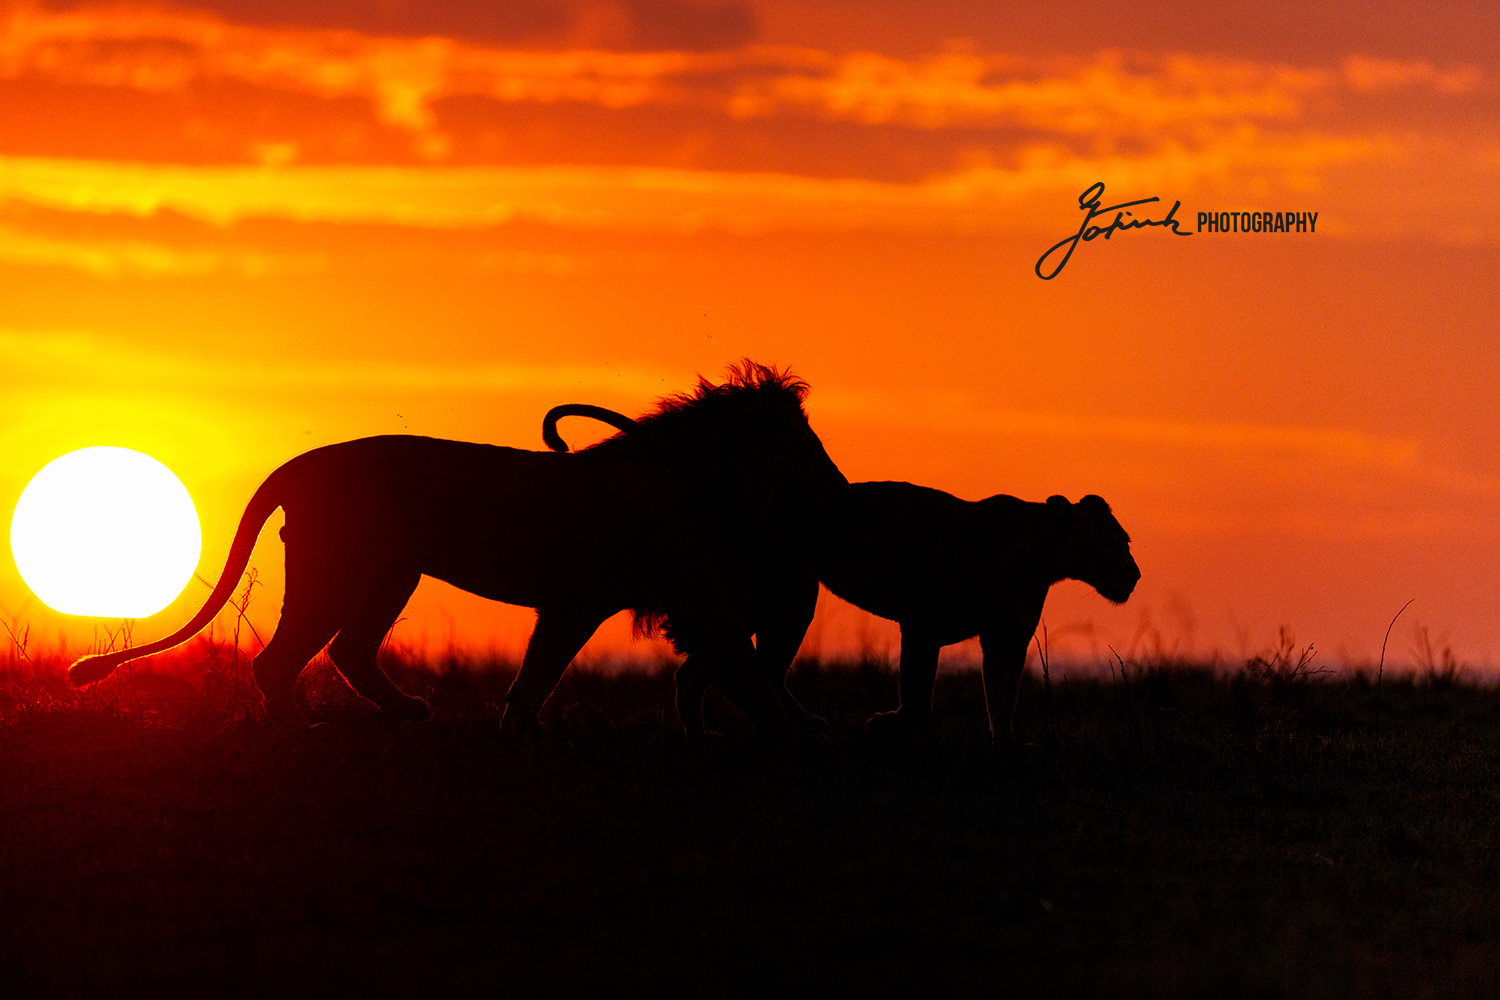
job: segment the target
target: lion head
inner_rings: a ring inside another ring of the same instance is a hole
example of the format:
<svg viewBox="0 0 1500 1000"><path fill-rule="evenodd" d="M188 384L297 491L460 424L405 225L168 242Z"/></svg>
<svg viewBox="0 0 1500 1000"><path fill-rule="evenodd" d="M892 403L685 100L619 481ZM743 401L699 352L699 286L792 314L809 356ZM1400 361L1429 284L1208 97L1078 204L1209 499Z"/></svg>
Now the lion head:
<svg viewBox="0 0 1500 1000"><path fill-rule="evenodd" d="M731 367L726 382L716 384L702 378L694 391L662 399L654 410L634 420L598 408L573 405L553 409L545 421L547 442L556 450L567 450L555 430L556 417L572 412L609 420L621 433L582 450L579 454L615 455L649 465L673 481L691 501L692 530L704 536L747 571L752 565L805 558L811 537L830 520L849 487L810 426L803 404L809 386L789 373L748 361ZM652 632L666 619L663 607L637 607L637 631Z"/></svg>
<svg viewBox="0 0 1500 1000"><path fill-rule="evenodd" d="M620 417L622 432L583 451L616 452L658 465L678 481L723 525L733 525L738 542L797 545L832 516L849 485L811 428L803 404L809 386L788 372L746 360L730 368L727 381L717 384L701 378L695 391L664 398L653 411L632 421ZM553 412L580 411L578 407L559 407ZM549 414L549 430L556 418Z"/></svg>

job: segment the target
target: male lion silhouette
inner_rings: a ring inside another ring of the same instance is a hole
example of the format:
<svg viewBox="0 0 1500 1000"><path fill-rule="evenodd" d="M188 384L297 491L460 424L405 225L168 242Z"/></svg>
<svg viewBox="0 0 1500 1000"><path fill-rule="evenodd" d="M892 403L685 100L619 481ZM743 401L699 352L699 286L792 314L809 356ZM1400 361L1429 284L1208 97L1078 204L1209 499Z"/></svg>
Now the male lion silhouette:
<svg viewBox="0 0 1500 1000"><path fill-rule="evenodd" d="M1014 740L1014 713L1027 650L1051 585L1065 578L1087 582L1107 599L1118 604L1129 598L1140 576L1127 535L1101 497L1088 494L1075 505L1059 495L1037 504L1001 494L975 503L906 482L854 483L813 546L810 574L791 578L807 561L783 560L775 589L757 600L757 650L763 668L794 720L807 717L785 688L785 677L815 610L818 579L846 601L901 625L900 706L896 712L875 714L866 725L872 738L883 739L916 731L930 719L933 687L940 647L979 636L982 644L984 689L991 734L998 740ZM714 665L689 656L676 675L679 715L690 734L703 732L702 700L709 683L717 683ZM629 417L575 404L552 409L544 419L544 439L553 448L566 448L554 429L558 417L576 414L592 416L629 431Z"/></svg>
<svg viewBox="0 0 1500 1000"><path fill-rule="evenodd" d="M69 675L78 686L100 679L122 662L177 646L207 625L232 595L264 522L278 506L285 511L286 593L277 631L252 666L268 715L283 731L308 728L293 698L293 682L324 644L337 668L357 692L397 718L419 722L429 716L428 704L399 690L377 665L377 649L424 573L490 599L537 608L538 618L519 673L507 696L501 734L513 737L529 727L570 661L604 620L622 609L670 620L669 635L680 650L709 664L726 694L762 731L775 732L791 725L751 646L754 600L746 585L746 559L774 561L784 552L804 551L808 534L830 516L848 485L808 424L802 404L808 386L788 374L746 361L719 386L700 379L696 392L664 399L633 431L571 455L410 436L373 437L317 448L283 464L257 489L240 521L224 571L205 605L184 628L154 643L76 661Z"/></svg>

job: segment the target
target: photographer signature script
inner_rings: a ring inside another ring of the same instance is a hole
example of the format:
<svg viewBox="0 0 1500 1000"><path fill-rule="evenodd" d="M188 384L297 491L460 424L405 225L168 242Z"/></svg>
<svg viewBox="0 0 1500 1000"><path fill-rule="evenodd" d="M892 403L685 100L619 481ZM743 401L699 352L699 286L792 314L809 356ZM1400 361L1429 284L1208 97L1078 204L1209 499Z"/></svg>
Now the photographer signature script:
<svg viewBox="0 0 1500 1000"><path fill-rule="evenodd" d="M1078 198L1080 210L1087 213L1082 225L1077 233L1055 244L1038 259L1035 270L1038 277L1047 280L1054 278L1069 261L1080 240L1087 242L1101 236L1108 240L1115 231L1156 226L1170 227L1174 234L1191 237L1192 233L1180 231L1175 215L1182 202L1177 201L1162 220L1134 219L1127 221L1124 217L1134 214L1123 209L1160 201L1159 197L1130 201L1102 208L1100 204L1105 187L1102 181L1087 188ZM1050 273L1043 273L1043 265L1056 253L1065 247L1067 251ZM1110 212L1117 213L1112 223L1103 227L1091 225L1094 219Z"/></svg>

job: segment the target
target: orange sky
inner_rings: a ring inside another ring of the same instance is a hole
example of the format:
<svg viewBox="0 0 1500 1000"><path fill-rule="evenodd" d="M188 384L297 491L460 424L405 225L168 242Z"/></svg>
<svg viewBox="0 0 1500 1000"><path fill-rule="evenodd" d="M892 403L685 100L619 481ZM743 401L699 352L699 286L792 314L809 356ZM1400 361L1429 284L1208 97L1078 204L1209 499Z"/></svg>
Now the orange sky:
<svg viewBox="0 0 1500 1000"><path fill-rule="evenodd" d="M265 473L305 448L367 434L407 432L541 448L538 419L552 404L580 400L633 412L742 356L791 365L810 382L813 424L849 479L905 479L968 496L1101 493L1133 535L1144 578L1131 603L1114 609L1079 584L1055 589L1046 621L1077 650L1259 651L1285 624L1332 659L1374 657L1391 614L1414 597L1391 648L1408 658L1419 626L1471 663L1500 663L1497 382L1500 233L1499 15L1493 6L1311 4L1226 10L1072 4L999 14L993 4L659 0L398 3L213 1L188 5L0 4L0 507L9 512L27 479L53 456L94 443L141 448L173 467L197 499L205 530L203 575L216 576L242 504ZM1083 245L1055 281L1036 279L1037 256L1079 226L1078 194L1097 180L1115 201L1159 196L1191 226L1199 211L1318 211L1317 234L1172 235L1149 229ZM518 650L529 618L426 583L397 632L406 641ZM893 630L828 601L812 638L827 653L892 643ZM0 610L79 644L94 628L30 604L9 560L0 561ZM268 627L279 603L279 545L269 531L256 559L270 585L256 615ZM195 584L175 606L137 627L138 638L171 630L205 592ZM602 656L626 641L615 627L591 651Z"/></svg>

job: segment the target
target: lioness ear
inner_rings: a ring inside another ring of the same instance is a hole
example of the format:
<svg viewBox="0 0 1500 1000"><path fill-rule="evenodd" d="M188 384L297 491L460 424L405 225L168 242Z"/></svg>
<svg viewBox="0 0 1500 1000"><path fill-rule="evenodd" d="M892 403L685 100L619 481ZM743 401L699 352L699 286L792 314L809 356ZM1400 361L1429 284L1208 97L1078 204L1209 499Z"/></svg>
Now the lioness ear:
<svg viewBox="0 0 1500 1000"><path fill-rule="evenodd" d="M1046 501L1049 518L1053 523L1064 523L1072 519L1074 515L1074 506L1065 496L1059 495L1050 496Z"/></svg>
<svg viewBox="0 0 1500 1000"><path fill-rule="evenodd" d="M1083 497L1079 502L1080 506L1086 505L1097 508L1105 513L1110 513L1110 508L1106 501L1101 497L1097 495L1090 494Z"/></svg>

